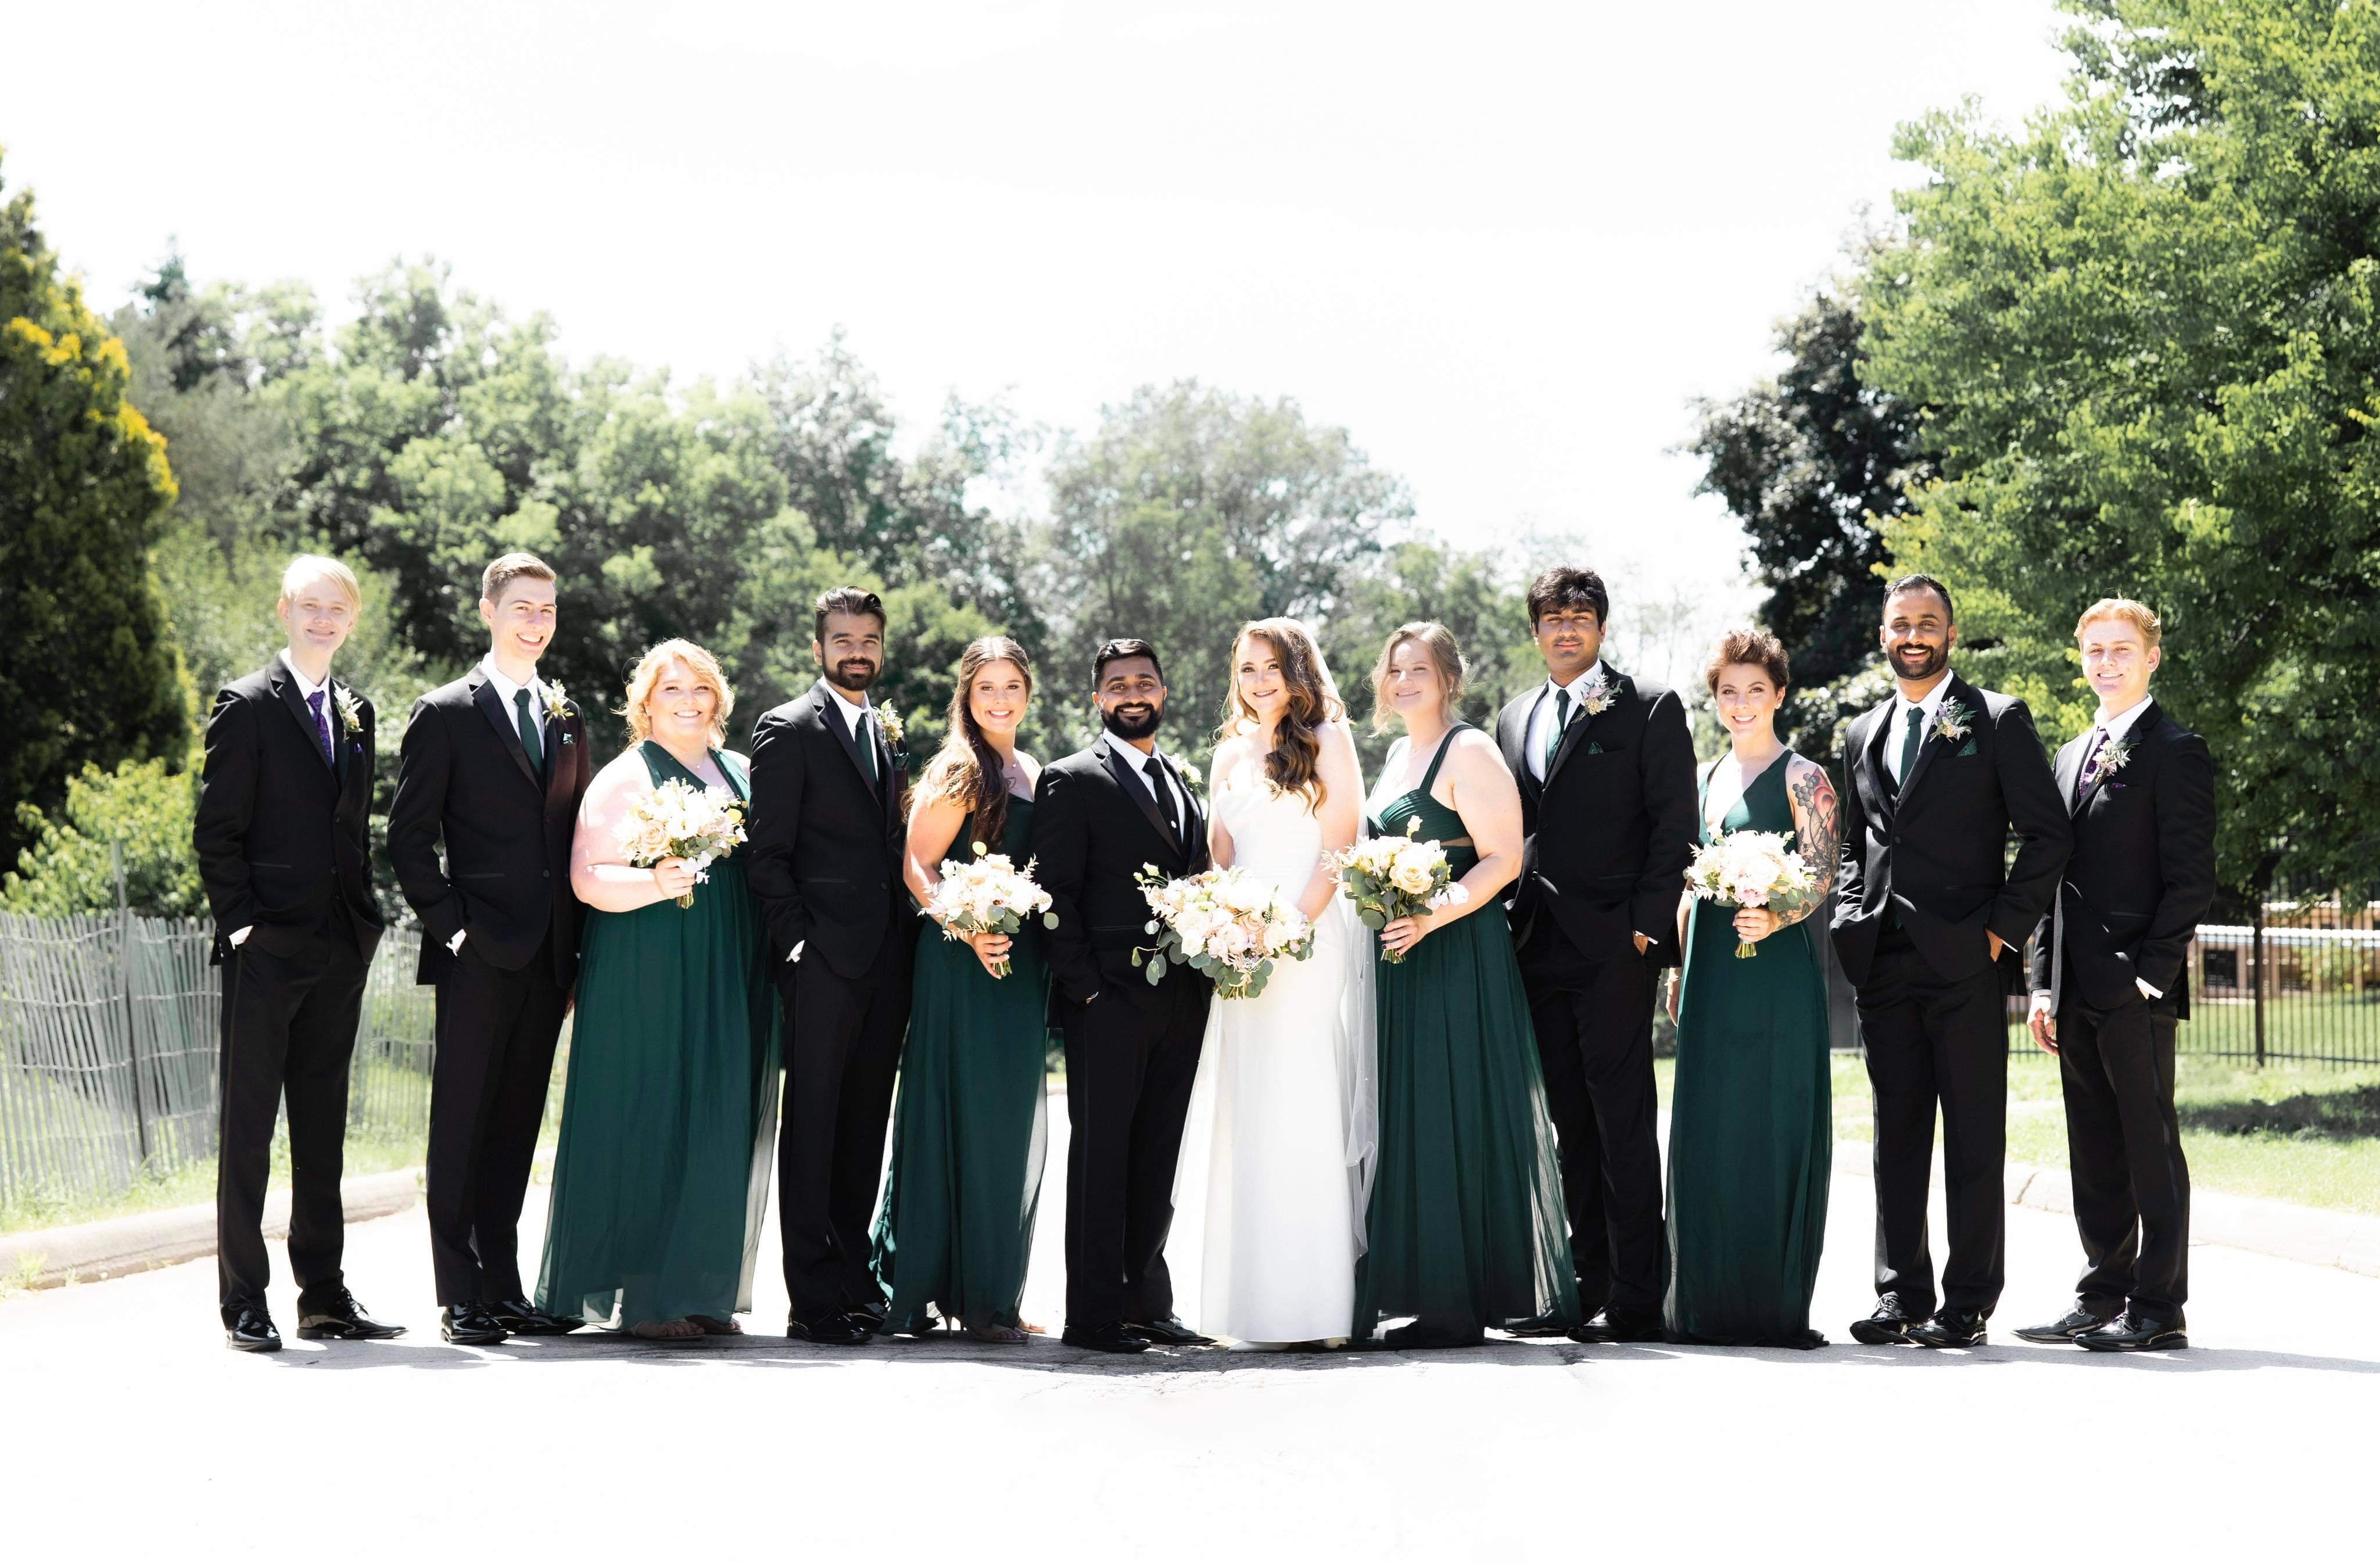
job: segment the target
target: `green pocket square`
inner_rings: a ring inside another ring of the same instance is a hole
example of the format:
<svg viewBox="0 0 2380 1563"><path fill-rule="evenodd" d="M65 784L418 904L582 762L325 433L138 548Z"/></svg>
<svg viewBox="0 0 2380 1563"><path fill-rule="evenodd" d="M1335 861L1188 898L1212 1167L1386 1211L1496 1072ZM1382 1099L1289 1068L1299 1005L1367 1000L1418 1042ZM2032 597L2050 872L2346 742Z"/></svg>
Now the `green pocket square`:
<svg viewBox="0 0 2380 1563"><path fill-rule="evenodd" d="M1954 757L1964 757L1977 753L1977 741L1971 737L1961 748L1958 750Z"/></svg>
<svg viewBox="0 0 2380 1563"><path fill-rule="evenodd" d="M1605 752L1602 745L1590 740L1586 752L1590 755L1600 754Z"/></svg>

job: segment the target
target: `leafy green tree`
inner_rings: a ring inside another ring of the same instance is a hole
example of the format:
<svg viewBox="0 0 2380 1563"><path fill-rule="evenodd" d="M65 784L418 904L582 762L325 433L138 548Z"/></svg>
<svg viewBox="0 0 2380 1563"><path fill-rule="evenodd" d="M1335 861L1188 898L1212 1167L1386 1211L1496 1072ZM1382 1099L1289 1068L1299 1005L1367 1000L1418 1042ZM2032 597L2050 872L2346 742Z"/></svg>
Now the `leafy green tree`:
<svg viewBox="0 0 2380 1563"><path fill-rule="evenodd" d="M1830 755L1839 745L1839 727L1872 701L1879 659L1876 631L1889 555L1877 519L1904 514L1906 488L1932 475L1916 447L1917 410L1864 380L1860 361L1862 330L1855 284L1821 287L1798 314L1778 324L1774 345L1788 360L1783 370L1729 400L1698 402L1696 431L1685 447L1706 463L1696 492L1717 495L1744 528L1750 563L1766 592L1758 621L1787 644L1796 687L1779 726L1815 756Z"/></svg>
<svg viewBox="0 0 2380 1563"><path fill-rule="evenodd" d="M171 768L164 756L145 760L125 760L112 773L91 764L67 782L64 805L50 818L30 805L18 806L17 826L27 841L15 870L0 877L0 907L24 915L52 916L114 910L117 903L113 847L121 844L128 904L140 915L164 917L203 916L207 906L191 846L198 772L194 763Z"/></svg>
<svg viewBox="0 0 2380 1563"><path fill-rule="evenodd" d="M57 263L37 227L30 192L19 192L0 207L0 797L12 805L0 828L0 862L13 861L28 839L18 803L46 808L64 797L67 780L85 766L161 757L180 765L189 745L193 693L167 628L148 559L176 491L162 441L126 397L129 373L123 347L85 303L78 283L59 277Z"/></svg>
<svg viewBox="0 0 2380 1563"><path fill-rule="evenodd" d="M2168 625L2159 695L2208 738L2218 762L2226 876L2240 884L2270 844L2286 845L2289 870L2336 883L2369 878L2380 798L2380 706L2371 696L2380 648L2380 6L2362 0L2091 0L2066 42L2075 61L2067 105L2010 134L1988 129L1972 111L1933 115L1903 130L1898 151L1930 175L1898 199L1908 233L1876 257L1863 285L1873 383L1923 410L1922 434L1943 476L1919 491L1914 514L1883 526L1896 563L1937 573L1958 589L1962 633L1999 643L1969 658L1969 672L2029 697L2053 740L2084 725L2094 701L2078 678L2071 633L2079 609L2108 593L2145 600Z"/></svg>
<svg viewBox="0 0 2380 1563"><path fill-rule="evenodd" d="M1049 607L1059 665L1049 686L1065 691L1068 733L1084 737L1095 727L1087 698L1089 653L1100 640L1118 635L1148 637L1167 660L1173 741L1201 754L1221 714L1230 636L1246 619L1280 613L1328 618L1363 562L1378 551L1380 530L1410 519L1413 506L1401 481L1372 466L1342 429L1310 426L1294 402L1239 398L1183 381L1168 387L1143 387L1123 405L1104 408L1099 430L1087 440L1061 442L1049 475L1052 515L1040 539L1038 591Z"/></svg>
<svg viewBox="0 0 2380 1563"><path fill-rule="evenodd" d="M1406 541L1383 550L1345 587L1339 608L1317 633L1350 709L1367 776L1376 771L1396 730L1374 731L1371 673L1390 635L1402 624L1420 621L1443 623L1464 651L1467 688L1460 709L1463 719L1492 733L1501 704L1544 677L1543 664L1528 634L1524 593L1510 563L1496 553L1460 551L1431 541Z"/></svg>

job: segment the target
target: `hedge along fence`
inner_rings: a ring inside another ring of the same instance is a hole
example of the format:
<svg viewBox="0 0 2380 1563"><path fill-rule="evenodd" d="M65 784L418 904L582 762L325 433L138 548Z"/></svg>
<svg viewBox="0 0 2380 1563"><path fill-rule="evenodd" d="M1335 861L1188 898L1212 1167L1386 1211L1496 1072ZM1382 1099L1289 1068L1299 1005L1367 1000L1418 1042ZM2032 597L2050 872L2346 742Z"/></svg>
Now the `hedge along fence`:
<svg viewBox="0 0 2380 1563"><path fill-rule="evenodd" d="M0 914L0 1205L42 1200L81 1202L124 1193L137 1180L210 1162L217 1150L221 968L209 965L212 927L201 921L151 919L118 914L46 919ZM418 1136L425 1133L432 1047L431 994L413 983L419 935L395 931L382 939L369 976L351 1075L349 1133Z"/></svg>

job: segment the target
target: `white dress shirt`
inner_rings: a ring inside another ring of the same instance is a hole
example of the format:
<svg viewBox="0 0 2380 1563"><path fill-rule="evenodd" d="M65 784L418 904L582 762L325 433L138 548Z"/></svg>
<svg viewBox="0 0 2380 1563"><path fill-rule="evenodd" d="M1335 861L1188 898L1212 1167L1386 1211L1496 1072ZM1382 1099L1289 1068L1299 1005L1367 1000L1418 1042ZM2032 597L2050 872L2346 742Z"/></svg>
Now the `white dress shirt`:
<svg viewBox="0 0 2380 1563"><path fill-rule="evenodd" d="M1930 730L1947 698L1951 679L1946 672L1920 701L1913 702L1897 692L1892 710L1892 720L1885 738L1884 763L1896 784L1906 781L1900 770L1910 712L1913 709L1924 712L1919 727L1921 750L1925 733Z"/></svg>
<svg viewBox="0 0 2380 1563"><path fill-rule="evenodd" d="M541 722L547 711L549 699L545 687L533 672L528 684L524 685L512 680L498 668L491 653L479 666L490 684L493 685L507 713L517 719L517 708L515 702L516 694L525 686L530 692L530 703L535 719Z"/></svg>
<svg viewBox="0 0 2380 1563"><path fill-rule="evenodd" d="M1160 813L1164 812L1166 795L1170 794L1173 802L1173 817L1186 829L1190 819L1187 799L1170 769L1162 764L1160 752L1154 750L1144 756L1135 746L1125 745L1125 759L1140 775L1153 800L1158 802Z"/></svg>
<svg viewBox="0 0 2380 1563"><path fill-rule="evenodd" d="M1572 698L1567 720L1574 721L1582 715L1585 688L1600 674L1608 678L1599 658L1567 685L1557 684L1549 677L1531 715L1524 738L1524 759L1534 778L1542 782L1547 774L1547 751L1553 733L1558 693L1566 690Z"/></svg>
<svg viewBox="0 0 2380 1563"><path fill-rule="evenodd" d="M2119 712L2110 714L2103 705L2095 713L2093 735L2086 741L2083 752L2087 757L2100 741L2097 734L2104 733L2107 743L2119 743L2124 741L2151 699L2145 693L2141 699ZM2155 1000L2163 997L2163 990L2153 987L2136 975L2134 983L2145 999ZM2034 990L2034 1000L2046 1003L2051 999L2050 990Z"/></svg>

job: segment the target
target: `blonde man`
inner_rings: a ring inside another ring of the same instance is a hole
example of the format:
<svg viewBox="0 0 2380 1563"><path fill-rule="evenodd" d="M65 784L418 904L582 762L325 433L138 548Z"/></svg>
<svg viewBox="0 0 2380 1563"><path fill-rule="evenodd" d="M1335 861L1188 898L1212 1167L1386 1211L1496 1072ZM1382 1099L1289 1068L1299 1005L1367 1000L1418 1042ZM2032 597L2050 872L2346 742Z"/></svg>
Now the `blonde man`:
<svg viewBox="0 0 2380 1563"><path fill-rule="evenodd" d="M2045 1344L2070 1340L2095 1351L2184 1348L2190 1183L2173 1101L2177 1022L2187 1017L2186 949L2216 891L2214 770L2204 740L2179 725L2150 694L2150 678L2162 661L2161 621L2144 603L2114 597L2092 604L2076 628L2082 674L2100 700L2092 726L2058 751L2055 772L2073 821L2073 849L2051 910L2041 921L2032 963L2029 1027L2036 1043L2060 1059L2076 1219L2086 1259L2073 1306L2059 1320L2017 1332Z"/></svg>
<svg viewBox="0 0 2380 1563"><path fill-rule="evenodd" d="M576 813L592 775L582 716L574 704L536 671L557 624L556 574L533 555L513 552L484 569L478 610L490 633L490 652L467 676L428 693L414 706L403 741L387 842L402 891L424 927L419 982L436 987L436 1049L424 1191L443 1337L452 1343L492 1346L516 1333L556 1333L574 1327L530 1306L519 1269L516 1231L560 1030L576 975L583 910L570 885L570 854Z"/></svg>
<svg viewBox="0 0 2380 1563"><path fill-rule="evenodd" d="M248 1351L278 1351L282 1342L266 1303L271 1265L261 1229L276 1114L286 1095L293 1192L287 1251L298 1285L299 1336L306 1339L380 1339L404 1331L369 1317L346 1289L342 1267L344 1217L340 1190L349 1069L367 971L383 927L370 888L367 822L373 792L374 708L332 674L332 660L361 614L358 579L337 560L301 554L286 566L275 611L288 639L271 664L223 688L210 714L193 842L216 927L212 961L224 966L217 1230L219 1301L228 1347Z"/></svg>

